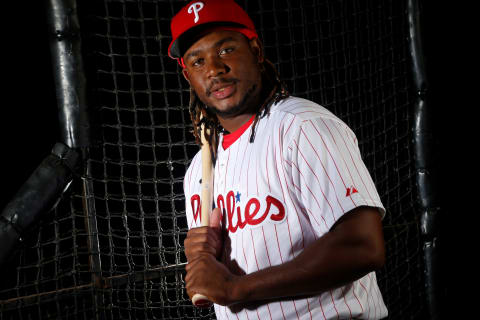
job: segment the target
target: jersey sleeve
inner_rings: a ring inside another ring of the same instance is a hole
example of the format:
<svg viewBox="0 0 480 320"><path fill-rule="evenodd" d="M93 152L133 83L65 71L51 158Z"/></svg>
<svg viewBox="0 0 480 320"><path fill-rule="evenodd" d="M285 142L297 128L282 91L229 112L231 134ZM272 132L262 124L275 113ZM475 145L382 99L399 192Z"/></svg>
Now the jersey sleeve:
<svg viewBox="0 0 480 320"><path fill-rule="evenodd" d="M198 226L196 221L200 219L195 219L199 213L200 199L199 195L194 191L199 188L195 186L198 181L198 176L199 170L198 166L201 165L201 160L198 153L193 159L185 174L183 182L184 193L185 197L185 209L188 226L189 229L193 228Z"/></svg>
<svg viewBox="0 0 480 320"><path fill-rule="evenodd" d="M386 214L373 181L361 157L356 137L349 127L338 119L332 118L317 117L312 119L304 120L298 126L288 143L288 152L285 160L286 166L289 170L294 193L305 214L307 214L316 233L320 236L327 232L342 215L359 206L379 207L382 217Z"/></svg>

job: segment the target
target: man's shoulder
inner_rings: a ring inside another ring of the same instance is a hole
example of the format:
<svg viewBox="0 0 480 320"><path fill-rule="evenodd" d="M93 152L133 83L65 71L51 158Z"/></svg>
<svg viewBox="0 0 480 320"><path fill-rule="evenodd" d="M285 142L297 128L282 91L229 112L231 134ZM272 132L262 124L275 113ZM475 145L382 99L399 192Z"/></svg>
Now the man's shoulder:
<svg viewBox="0 0 480 320"><path fill-rule="evenodd" d="M319 117L320 118L331 118L338 119L333 113L323 106L310 100L298 97L293 96L289 96L288 98L283 99L272 106L271 113L286 114L292 115L300 120L306 120Z"/></svg>
<svg viewBox="0 0 480 320"><path fill-rule="evenodd" d="M287 119L292 119L289 123L296 126L302 126L303 123L308 122L333 122L345 126L347 125L338 117L324 106L307 99L291 96L278 102L272 106L270 112L272 116L280 121Z"/></svg>

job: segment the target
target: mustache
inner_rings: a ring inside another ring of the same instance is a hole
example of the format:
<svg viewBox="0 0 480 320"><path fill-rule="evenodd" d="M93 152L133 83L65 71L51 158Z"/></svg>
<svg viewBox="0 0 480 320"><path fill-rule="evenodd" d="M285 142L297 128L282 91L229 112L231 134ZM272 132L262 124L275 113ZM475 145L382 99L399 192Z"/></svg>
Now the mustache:
<svg viewBox="0 0 480 320"><path fill-rule="evenodd" d="M206 90L206 94L208 98L211 94L213 92L211 91L214 86L221 83L224 84L234 84L238 82L239 80L235 78L227 78L229 79L223 78L217 78L219 79L214 79L211 84L210 84Z"/></svg>

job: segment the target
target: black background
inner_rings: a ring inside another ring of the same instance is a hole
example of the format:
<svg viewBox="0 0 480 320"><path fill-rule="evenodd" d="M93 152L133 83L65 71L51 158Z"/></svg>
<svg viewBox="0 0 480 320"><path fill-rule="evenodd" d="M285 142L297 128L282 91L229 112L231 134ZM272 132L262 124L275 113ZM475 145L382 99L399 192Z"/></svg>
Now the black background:
<svg viewBox="0 0 480 320"><path fill-rule="evenodd" d="M474 203L476 195L469 192L477 182L474 177L475 168L469 160L474 156L477 133L475 127L465 120L474 119L476 106L470 97L469 74L473 75L473 59L469 59L470 43L478 40L478 36L470 38L473 29L467 16L469 9L463 6L452 6L440 1L424 1L422 21L424 48L429 84L429 101L433 116L438 156L436 160L440 170L438 189L441 195L442 221L441 229L442 267L442 290L447 297L443 304L452 318L460 318L459 313L466 315L474 309L465 305L469 294L461 289L475 277L469 268L473 261L471 252L467 249L469 243L467 227L476 215L467 203ZM48 42L46 20L42 1L9 1L2 4L3 17L1 21L2 31L1 47L2 81L1 87L3 98L0 125L0 207L3 208L50 150L58 139L58 131L55 94Z"/></svg>

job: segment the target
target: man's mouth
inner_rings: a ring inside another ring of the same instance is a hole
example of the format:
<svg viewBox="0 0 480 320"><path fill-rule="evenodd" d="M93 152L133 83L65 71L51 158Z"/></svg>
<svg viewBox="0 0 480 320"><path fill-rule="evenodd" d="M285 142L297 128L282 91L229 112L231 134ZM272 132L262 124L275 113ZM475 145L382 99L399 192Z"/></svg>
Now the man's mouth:
<svg viewBox="0 0 480 320"><path fill-rule="evenodd" d="M237 81L236 79L232 79L224 80L223 79L213 83L207 91L207 96L213 95L214 97L218 99L222 99L227 97L231 94L232 94L235 88L234 86Z"/></svg>
<svg viewBox="0 0 480 320"><path fill-rule="evenodd" d="M228 85L217 89L212 91L213 96L217 99L223 99L228 97L232 94L234 90L234 86L233 83Z"/></svg>

